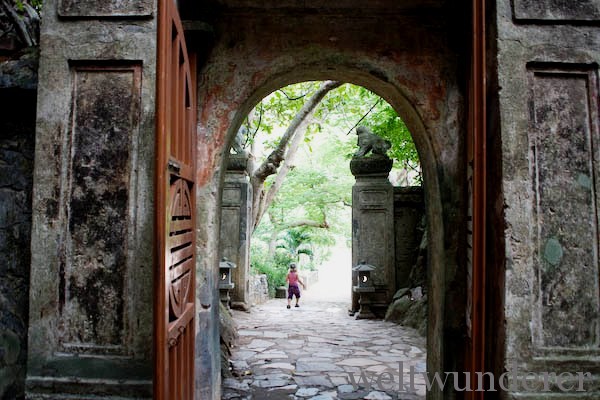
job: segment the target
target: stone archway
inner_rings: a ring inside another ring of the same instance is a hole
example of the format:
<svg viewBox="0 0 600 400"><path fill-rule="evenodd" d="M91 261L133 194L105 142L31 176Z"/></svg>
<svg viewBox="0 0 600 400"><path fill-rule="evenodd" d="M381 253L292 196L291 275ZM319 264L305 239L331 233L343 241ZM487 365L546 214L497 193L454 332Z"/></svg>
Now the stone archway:
<svg viewBox="0 0 600 400"><path fill-rule="evenodd" d="M243 118L260 99L280 87L300 81L334 79L361 85L380 95L393 106L406 122L415 140L423 166L428 217L430 222L430 297L428 345L428 371L452 370L460 362L464 313L464 272L458 266L457 252L461 242L461 230L455 227L464 225L464 184L465 180L464 141L466 128L462 111L465 107L457 56L443 31L447 28L440 18L430 32L431 25L425 26L414 15L403 21L409 24L400 29L399 21L404 19L397 14L385 20L376 20L371 16L336 14L334 27L322 16L301 14L287 19L285 27L266 20L264 16L251 14L247 11L222 16L222 20L215 25L216 38L198 80L199 120L199 166L198 217L209 223L200 227L198 245L200 256L198 295L201 303L208 300L214 290L216 260L218 255L218 236L220 190L225 168L224 157ZM304 36L294 35L304 24L313 27L325 24L327 31L306 32ZM439 398L442 393L432 392L430 398ZM208 375L200 385L206 388ZM210 374L212 369L207 366L204 371ZM447 304L451 304L452 312L448 312Z"/></svg>
<svg viewBox="0 0 600 400"><path fill-rule="evenodd" d="M428 249L428 270L430 274L428 281L428 320L428 371L442 371L443 344L441 339L443 335L443 327L444 303L445 255L443 247L444 237L444 225L442 209L439 177L436 172L438 168L438 162L433 155L431 139L427 134L423 123L415 109L397 87L382 82L371 75L365 74L361 71L348 71L340 75L351 77L352 81L348 82L368 88L387 100L406 123L412 135L420 157L424 177L423 182L428 223L428 241L430 245ZM228 129L227 136L228 140L224 142L223 152L227 152L231 146L232 138L238 130L243 119L256 104L254 97L246 100L240 110L231 110L235 112L233 121L238 121ZM296 83L294 79L295 74L292 70L284 81L281 76L273 81L277 83L275 87L268 83L255 91L265 96L273 91L289 84ZM326 79L317 72L310 80ZM325 75L330 79L339 79L337 75ZM310 75L310 71L303 69L303 74ZM225 171L227 167L223 164L221 171ZM228 161L224 158L223 163ZM284 84L279 84L283 80Z"/></svg>

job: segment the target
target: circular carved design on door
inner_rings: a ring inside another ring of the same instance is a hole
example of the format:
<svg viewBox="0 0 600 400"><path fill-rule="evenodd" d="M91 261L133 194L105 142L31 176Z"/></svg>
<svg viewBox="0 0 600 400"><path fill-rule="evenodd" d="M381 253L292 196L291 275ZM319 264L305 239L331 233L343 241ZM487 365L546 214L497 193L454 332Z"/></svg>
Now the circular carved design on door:
<svg viewBox="0 0 600 400"><path fill-rule="evenodd" d="M187 303L189 302L192 272L194 266L193 229L191 199L188 181L177 177L170 187L169 200L169 225L167 253L169 296L169 307L170 319L173 320L181 316L185 309Z"/></svg>

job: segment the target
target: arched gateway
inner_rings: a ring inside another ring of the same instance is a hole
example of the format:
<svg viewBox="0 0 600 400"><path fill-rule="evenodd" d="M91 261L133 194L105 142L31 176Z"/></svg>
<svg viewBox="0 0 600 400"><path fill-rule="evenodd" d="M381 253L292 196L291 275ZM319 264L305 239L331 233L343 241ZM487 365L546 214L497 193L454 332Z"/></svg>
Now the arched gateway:
<svg viewBox="0 0 600 400"><path fill-rule="evenodd" d="M504 227L503 200L511 207L520 204L520 191L504 173L502 161L526 176L521 150L486 137L486 117L493 133L503 134L495 119L510 120L495 107L510 102L494 91L486 109L486 86L509 80L495 70L495 37L511 30L504 25L513 12L520 25L545 17L525 2L501 0L486 13L483 1L457 2L445 0L316 1L184 0L125 0L120 2L51 0L45 3L41 51L34 197L27 391L28 398L102 397L176 399L219 399L220 391L218 260L221 193L227 151L243 118L262 97L284 85L300 81L334 79L361 85L384 97L403 118L414 137L423 168L429 235L429 274L428 372L483 370L501 373L512 358L533 369L543 367L530 361L542 356L550 365L560 352L577 366L578 350L597 340L582 334L575 340L548 341L543 335L563 329L554 324L531 328L541 335L531 353L522 330L530 329L526 303L516 299L516 285L511 280L505 296L516 305L513 314L504 311L506 261L515 262L517 275L528 276L520 260L502 246L505 240L515 246L531 237L513 238L485 223L487 215L497 226ZM572 51L576 60L569 66L569 55L547 59L551 53L536 46L535 54L517 58L528 74L518 76L538 90L551 89L555 78L567 86L571 75L597 90L597 53ZM571 307L576 313L585 310L586 318L598 319L597 303L593 296L584 299L591 307ZM456 392L433 389L428 395L430 399L455 398ZM486 185L488 165L493 177L507 186ZM576 11L566 16L585 28L587 24ZM597 104L585 89L592 105L590 114L597 119ZM597 125L587 123L590 137L598 136ZM590 290L597 288L597 264L592 275ZM512 86L522 104L529 95ZM497 151L486 162L486 144ZM486 21L501 33L484 31ZM563 95L577 98L579 86ZM500 56L500 66L511 65L507 57ZM483 398L484 392L471 392L465 396ZM494 252L486 266L486 248ZM574 108L570 116L585 120ZM510 221L518 226L518 218L509 214ZM528 120L519 113L518 124ZM551 25L546 21L538 34Z"/></svg>

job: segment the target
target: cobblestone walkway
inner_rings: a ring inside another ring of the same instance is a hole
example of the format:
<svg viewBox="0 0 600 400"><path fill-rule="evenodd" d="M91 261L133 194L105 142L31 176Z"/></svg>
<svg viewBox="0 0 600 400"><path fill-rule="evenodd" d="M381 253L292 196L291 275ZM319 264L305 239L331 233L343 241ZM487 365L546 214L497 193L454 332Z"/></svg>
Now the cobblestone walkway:
<svg viewBox="0 0 600 400"><path fill-rule="evenodd" d="M250 313L232 311L238 327L239 343L232 356L234 378L225 379L223 383L223 399L263 400L272 399L308 399L317 400L340 399L423 399L425 394L424 379L421 372L425 371L425 339L412 329L383 321L357 320L347 315L347 303L311 299L310 292L299 308L286 309L284 299L272 300L263 305L253 307ZM416 393L411 393L409 372L411 365L418 374L413 374ZM399 370L404 371L403 378L404 389L400 390ZM365 385L364 376L369 380Z"/></svg>

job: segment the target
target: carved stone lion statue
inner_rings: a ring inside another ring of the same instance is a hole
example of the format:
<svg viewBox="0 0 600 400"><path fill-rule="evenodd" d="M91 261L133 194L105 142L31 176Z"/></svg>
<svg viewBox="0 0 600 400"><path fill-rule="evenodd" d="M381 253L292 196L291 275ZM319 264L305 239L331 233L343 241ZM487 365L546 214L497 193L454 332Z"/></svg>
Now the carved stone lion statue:
<svg viewBox="0 0 600 400"><path fill-rule="evenodd" d="M245 149L244 148L245 137L248 133L248 129L244 126L241 126L237 133L233 143L232 144L232 150L236 153L234 154L239 154L243 155L247 153Z"/></svg>
<svg viewBox="0 0 600 400"><path fill-rule="evenodd" d="M370 151L374 155L382 156L387 157L387 152L391 147L391 142L380 137L370 131L370 130L363 126L356 127L356 133L358 137L358 143L359 148L354 155L354 157L365 157Z"/></svg>

